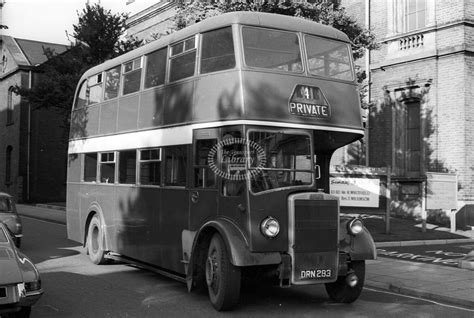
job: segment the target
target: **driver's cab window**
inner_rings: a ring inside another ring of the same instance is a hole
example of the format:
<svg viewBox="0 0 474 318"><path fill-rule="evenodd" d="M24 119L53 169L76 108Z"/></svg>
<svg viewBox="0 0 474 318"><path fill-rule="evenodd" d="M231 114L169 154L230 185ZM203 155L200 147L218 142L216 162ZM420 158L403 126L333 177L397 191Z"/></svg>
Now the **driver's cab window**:
<svg viewBox="0 0 474 318"><path fill-rule="evenodd" d="M220 170L222 174L221 194L224 196L241 196L244 192L247 173L246 166L248 158L247 153L247 148L245 139L243 139L242 131L235 128L223 129L220 150L221 155L220 162Z"/></svg>

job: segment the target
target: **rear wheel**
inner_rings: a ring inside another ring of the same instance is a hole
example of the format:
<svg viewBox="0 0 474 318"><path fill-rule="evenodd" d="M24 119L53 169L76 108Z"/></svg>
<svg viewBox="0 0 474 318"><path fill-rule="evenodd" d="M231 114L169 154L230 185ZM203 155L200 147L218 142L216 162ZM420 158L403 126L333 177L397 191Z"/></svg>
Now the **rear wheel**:
<svg viewBox="0 0 474 318"><path fill-rule="evenodd" d="M349 265L355 275L357 276L358 280L356 285L352 287L348 284L347 280L350 279L350 273L345 276L339 276L336 282L330 283L325 284L326 290L328 294L331 299L337 302L344 303L350 303L356 300L360 295L362 291L364 283L365 277L365 261L352 261L350 265Z"/></svg>
<svg viewBox="0 0 474 318"><path fill-rule="evenodd" d="M211 240L208 251L208 256L206 262L206 279L210 300L214 308L219 311L229 310L236 306L239 300L241 280L241 271L239 267L234 266L230 263L227 249L221 236L216 233Z"/></svg>
<svg viewBox="0 0 474 318"><path fill-rule="evenodd" d="M89 225L87 240L87 249L90 260L95 264L104 264L108 261L105 257L104 242L104 235L100 219L98 215L94 215Z"/></svg>

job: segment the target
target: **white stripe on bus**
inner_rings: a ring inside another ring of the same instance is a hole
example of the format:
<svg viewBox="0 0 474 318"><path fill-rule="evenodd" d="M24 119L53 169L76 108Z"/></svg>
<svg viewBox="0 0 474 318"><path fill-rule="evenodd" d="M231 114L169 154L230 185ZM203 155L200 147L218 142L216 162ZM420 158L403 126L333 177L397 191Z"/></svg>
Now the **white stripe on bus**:
<svg viewBox="0 0 474 318"><path fill-rule="evenodd" d="M320 130L350 133L365 135L363 130L323 126L264 121L242 120L237 120L233 121L225 121L187 125L149 130L131 132L112 135L92 137L83 139L73 140L69 142L69 154L92 152L121 150L168 146L173 145L188 144L192 144L192 133L194 129L212 128L224 126L239 125L249 125L266 126L282 128L290 128L303 129Z"/></svg>

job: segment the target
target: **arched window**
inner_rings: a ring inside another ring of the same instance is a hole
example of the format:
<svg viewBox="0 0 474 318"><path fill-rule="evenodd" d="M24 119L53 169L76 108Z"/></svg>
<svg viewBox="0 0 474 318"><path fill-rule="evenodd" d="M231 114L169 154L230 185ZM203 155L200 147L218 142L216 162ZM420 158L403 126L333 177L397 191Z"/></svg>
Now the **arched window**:
<svg viewBox="0 0 474 318"><path fill-rule="evenodd" d="M7 125L13 123L13 111L14 107L13 102L13 87L10 87L8 91L7 104L7 108L6 121Z"/></svg>
<svg viewBox="0 0 474 318"><path fill-rule="evenodd" d="M9 145L6 149L6 159L5 161L6 165L5 178L5 182L6 184L10 184L12 182L11 177L11 169L12 157L13 147Z"/></svg>

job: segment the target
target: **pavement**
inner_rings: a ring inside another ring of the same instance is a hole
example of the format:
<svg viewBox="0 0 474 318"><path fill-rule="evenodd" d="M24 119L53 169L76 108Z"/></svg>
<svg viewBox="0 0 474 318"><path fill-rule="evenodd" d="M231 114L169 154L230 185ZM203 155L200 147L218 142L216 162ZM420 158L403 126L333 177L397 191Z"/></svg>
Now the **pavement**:
<svg viewBox="0 0 474 318"><path fill-rule="evenodd" d="M412 262L405 260L380 256L375 260L367 260L366 267L365 287L388 291L404 295L418 297L438 302L462 307L474 310L474 252L470 252L460 263L460 267L449 267L423 263ZM17 209L20 215L46 220L66 225L66 215L64 206L43 204L39 205L28 205L18 204ZM393 246L426 245L457 243L474 243L474 230L461 233L466 239L430 240L404 241L394 242L376 242L377 248Z"/></svg>

